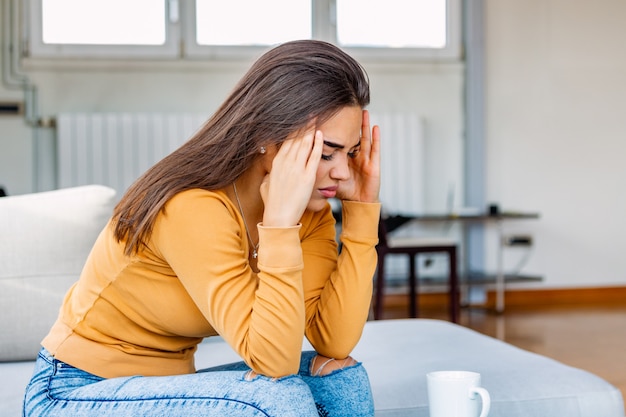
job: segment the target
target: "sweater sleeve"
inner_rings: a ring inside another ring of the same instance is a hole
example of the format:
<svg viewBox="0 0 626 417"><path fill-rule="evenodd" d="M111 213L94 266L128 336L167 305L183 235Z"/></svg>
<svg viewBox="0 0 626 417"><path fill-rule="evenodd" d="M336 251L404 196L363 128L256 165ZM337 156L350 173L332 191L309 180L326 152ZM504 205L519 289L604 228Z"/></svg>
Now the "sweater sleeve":
<svg viewBox="0 0 626 417"><path fill-rule="evenodd" d="M152 244L171 267L196 305L212 326L236 351L253 370L267 376L278 377L296 373L298 369L305 319L302 278L303 261L299 226L287 228L259 228L260 242L258 260L259 274L251 270L247 255L249 248L243 221L236 210L224 195L200 190L192 190L178 194L166 206L155 225L152 236Z"/></svg>
<svg viewBox="0 0 626 417"><path fill-rule="evenodd" d="M342 358L348 356L361 337L363 327L368 317L372 293L372 282L376 267L377 257L375 247L378 241L378 226L381 204L344 201L343 206L343 223L340 238L343 245L341 253L337 256L334 222L330 210L322 214L322 219L318 222L312 222L312 229L303 238L302 243L305 267L304 276L306 315L306 336L318 353L329 357Z"/></svg>

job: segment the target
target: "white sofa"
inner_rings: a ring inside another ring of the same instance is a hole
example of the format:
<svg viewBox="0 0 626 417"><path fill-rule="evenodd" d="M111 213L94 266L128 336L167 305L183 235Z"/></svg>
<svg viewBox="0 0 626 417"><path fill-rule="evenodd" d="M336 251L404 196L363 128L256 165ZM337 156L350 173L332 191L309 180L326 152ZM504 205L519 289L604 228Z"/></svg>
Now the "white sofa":
<svg viewBox="0 0 626 417"><path fill-rule="evenodd" d="M593 374L523 350L457 325L443 321L420 319L367 322L362 339L352 354L363 362L370 375L377 416L428 416L425 373L435 370L470 370L482 373L483 386L490 391L492 399L491 417L624 417L624 404L620 390ZM0 417L16 417L21 415L23 393L33 368L33 361L39 349L39 342L55 319L64 293L76 279L93 242L110 215L116 198L113 190L102 186L87 186L28 195L0 198ZM240 360L220 338L212 338L201 344L196 360L198 368Z"/></svg>

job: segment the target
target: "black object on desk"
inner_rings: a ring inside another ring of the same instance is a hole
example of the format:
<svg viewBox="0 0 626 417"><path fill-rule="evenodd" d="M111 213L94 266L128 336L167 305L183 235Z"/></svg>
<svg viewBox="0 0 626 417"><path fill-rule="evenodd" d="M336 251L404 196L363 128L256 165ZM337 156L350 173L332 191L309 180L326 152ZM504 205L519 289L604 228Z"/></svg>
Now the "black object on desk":
<svg viewBox="0 0 626 417"><path fill-rule="evenodd" d="M381 220L384 224L386 233L390 233L395 230L407 223L411 221L413 217L401 215L393 215L391 216L385 217Z"/></svg>

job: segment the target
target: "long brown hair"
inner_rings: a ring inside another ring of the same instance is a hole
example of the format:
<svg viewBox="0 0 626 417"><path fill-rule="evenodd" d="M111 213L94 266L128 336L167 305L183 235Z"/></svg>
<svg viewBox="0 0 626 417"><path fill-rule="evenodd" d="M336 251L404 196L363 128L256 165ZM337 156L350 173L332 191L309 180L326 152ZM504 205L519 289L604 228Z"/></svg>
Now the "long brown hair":
<svg viewBox="0 0 626 417"><path fill-rule="evenodd" d="M302 40L285 43L268 51L255 62L213 116L182 146L153 166L131 185L115 208L113 216L115 238L119 241L125 241L125 254L130 255L139 251L149 240L156 217L170 199L179 192L194 188L217 190L232 183L251 166L261 147L281 143L291 134L305 128L314 118L319 125L345 106L358 106L362 108L369 104L369 82L366 72L354 59L332 44L313 40Z"/></svg>

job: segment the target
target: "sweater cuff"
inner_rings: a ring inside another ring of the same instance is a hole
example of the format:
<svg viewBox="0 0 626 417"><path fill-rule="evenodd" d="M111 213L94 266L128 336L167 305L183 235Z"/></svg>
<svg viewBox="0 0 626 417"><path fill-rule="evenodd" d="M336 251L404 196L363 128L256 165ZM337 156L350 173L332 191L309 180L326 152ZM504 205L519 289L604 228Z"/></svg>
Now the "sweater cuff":
<svg viewBox="0 0 626 417"><path fill-rule="evenodd" d="M378 239L378 228L380 216L381 203L368 203L352 201L342 201L342 234L347 237L358 237L362 239Z"/></svg>
<svg viewBox="0 0 626 417"><path fill-rule="evenodd" d="M258 265L266 268L279 269L284 270L303 269L303 257L299 232L301 228L301 224L290 227L265 227L260 222L257 226L259 234Z"/></svg>

